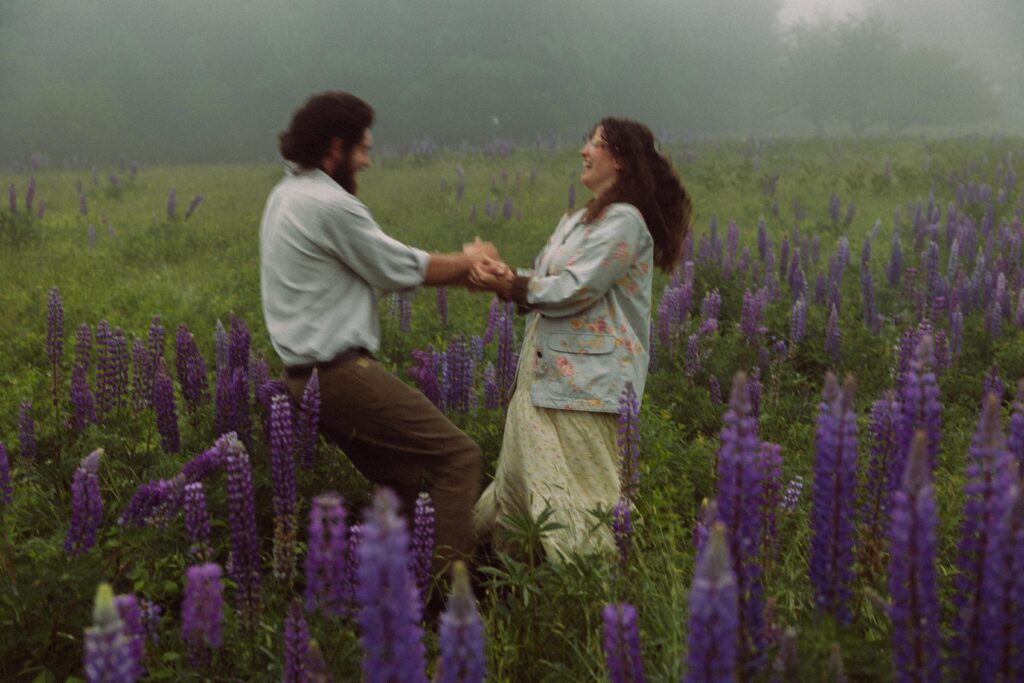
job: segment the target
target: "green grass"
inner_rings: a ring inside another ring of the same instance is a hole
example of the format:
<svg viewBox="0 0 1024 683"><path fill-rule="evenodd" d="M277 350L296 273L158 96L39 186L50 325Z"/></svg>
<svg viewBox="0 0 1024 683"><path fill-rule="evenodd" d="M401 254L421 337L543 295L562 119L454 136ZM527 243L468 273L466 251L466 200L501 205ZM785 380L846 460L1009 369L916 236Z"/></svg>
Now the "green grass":
<svg viewBox="0 0 1024 683"><path fill-rule="evenodd" d="M56 419L49 396L50 371L46 360L47 292L56 284L65 310L65 385L78 324L105 321L143 339L153 315L160 315L171 347L176 326L187 323L212 366L215 322L239 315L252 331L253 347L279 369L263 325L259 297L257 232L264 199L281 174L280 164L144 168L115 192L104 179L95 187L88 171L39 171L37 195L48 207L43 221L24 219L1 235L18 234L0 246L0 436L14 463L14 503L0 510L0 668L7 680L60 680L81 675L82 637L98 581L110 581L116 592L136 591L164 607L159 643L146 662L154 679L193 678L180 639L180 602L188 544L180 520L165 528L121 529L116 518L139 483L168 475L214 440L212 407L181 423L184 454L171 457L160 452L151 414L121 411L108 424L72 434L61 424L70 406L65 387ZM756 224L762 215L775 243L795 229L794 199L807 211L799 231L821 236L821 261L807 278L809 291L842 232L827 216L829 193L858 205L848 236L852 255L843 290L841 363L834 368L823 347L825 311L811 307L805 341L765 370L760 438L782 444L784 482L799 473L807 482L800 507L779 519L778 552L765 574L772 625L797 629L801 680L825 681L830 649L837 642L850 680L890 681L889 624L876 596L886 597L884 576L857 583L853 624L839 625L815 612L807 575L809 494L816 413L825 371L856 375L862 451L867 452L867 411L892 382L901 328L890 323L876 336L862 326L857 268L863 238L882 221L872 254L879 306L886 317L912 318L908 302L882 284L895 209L901 209L905 263L915 261L907 207L933 194L943 208L957 197L951 177L993 184L997 164L1024 150L1020 139L971 138L939 141L900 139L688 142L693 159L684 162L682 147L669 148L695 201L697 242L715 216L723 241L729 219L740 227L740 245L757 257ZM732 374L753 367L758 354L737 335L744 282L699 263L693 307L712 286L722 292L722 330L710 346L702 371L691 378L683 370L682 354L659 349L659 370L650 377L642 411L643 468L633 563L622 573L597 557L565 565L497 563L481 608L487 632L489 672L494 681L602 681L605 677L601 644L601 608L610 601L629 601L638 607L645 662L651 681L677 681L684 668L688 592L694 564L692 533L703 499L715 496L714 464L724 407L710 403L709 374L717 375L727 396ZM569 185L578 182L578 159L571 150L555 154L522 150L505 159L452 151L427 160L382 158L361 179L360 195L389 234L418 247L450 252L477 235L494 242L511 265L528 266L565 208ZM996 362L1010 394L1024 367L1020 332L1008 326L1001 339L988 339L979 315L967 318L961 359L939 377L944 404L942 453L935 479L941 514L940 587L949 605L965 455L977 417L983 374ZM382 362L405 379L412 349L444 346L453 334L481 334L490 299L463 291L449 292L449 325L437 320L432 290L417 296L409 335L384 311ZM231 610L226 610L226 644L206 675L225 680L279 680L282 622L290 595L266 572L263 623L255 634L245 634ZM107 451L101 467L105 520L96 549L69 561L62 548L70 504L69 483L78 460L99 445ZM323 444L317 467L299 474L300 514L306 516L311 496L329 488L342 492L350 509L362 507L371 491L338 451ZM337 680L358 678L360 652L352 624L314 617L309 623ZM501 411L482 410L452 419L481 445L491 472L501 444ZM257 438L254 451L258 521L268 567L272 521L267 445ZM18 405L26 398L32 402L42 454L36 463L18 456ZM209 486L219 563L227 560L227 535L223 486ZM787 288L767 312L768 336L788 339L789 296ZM176 187L180 213L197 192L206 197L190 220L166 218L167 192ZM998 208L997 218L1011 220L1020 190ZM82 181L90 212L79 216L75 183ZM467 174L465 197L455 199L457 163ZM507 197L522 216L500 217ZM486 201L498 203L498 219L483 215ZM17 186L22 197L27 176L6 177ZM88 225L96 226L96 247L87 246ZM436 654L436 638L427 636L431 660ZM656 298L668 277L656 276ZM775 196L763 191L777 175ZM767 680L768 664L754 680Z"/></svg>

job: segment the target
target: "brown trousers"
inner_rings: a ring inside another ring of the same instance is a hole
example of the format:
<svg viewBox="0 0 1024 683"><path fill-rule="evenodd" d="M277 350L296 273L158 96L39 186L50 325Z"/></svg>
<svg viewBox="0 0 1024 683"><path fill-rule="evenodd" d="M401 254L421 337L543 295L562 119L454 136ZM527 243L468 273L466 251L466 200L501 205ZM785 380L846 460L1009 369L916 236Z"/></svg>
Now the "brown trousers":
<svg viewBox="0 0 1024 683"><path fill-rule="evenodd" d="M455 559L470 559L474 550L472 509L480 494L482 463L480 448L440 412L423 394L383 368L371 357L362 355L345 363L318 371L321 400L320 432L340 447L359 471L374 484L391 488L400 498L403 513L410 521L418 493L425 490L430 494L435 511L435 541L434 576L441 577ZM299 401L309 377L286 377L290 394Z"/></svg>

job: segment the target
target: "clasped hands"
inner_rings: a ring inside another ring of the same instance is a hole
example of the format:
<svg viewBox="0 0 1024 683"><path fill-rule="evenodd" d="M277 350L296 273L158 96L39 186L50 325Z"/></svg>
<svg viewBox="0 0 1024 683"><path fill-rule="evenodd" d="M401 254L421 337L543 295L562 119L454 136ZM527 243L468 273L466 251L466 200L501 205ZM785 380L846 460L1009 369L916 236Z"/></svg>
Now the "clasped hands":
<svg viewBox="0 0 1024 683"><path fill-rule="evenodd" d="M500 259L496 247L491 243L476 238L474 241L463 245L463 253L471 258L471 266L467 276L470 291L492 291L507 297L515 277L514 271Z"/></svg>

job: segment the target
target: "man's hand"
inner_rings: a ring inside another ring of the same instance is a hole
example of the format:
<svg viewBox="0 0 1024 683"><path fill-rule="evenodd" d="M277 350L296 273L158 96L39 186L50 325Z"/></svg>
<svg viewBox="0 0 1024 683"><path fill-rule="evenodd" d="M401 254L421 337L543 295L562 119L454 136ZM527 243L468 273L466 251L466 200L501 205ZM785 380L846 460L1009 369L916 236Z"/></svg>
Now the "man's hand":
<svg viewBox="0 0 1024 683"><path fill-rule="evenodd" d="M498 249L490 242L482 241L479 237L475 237L474 241L463 244L463 253L469 256L474 257L484 256L490 259L499 259Z"/></svg>

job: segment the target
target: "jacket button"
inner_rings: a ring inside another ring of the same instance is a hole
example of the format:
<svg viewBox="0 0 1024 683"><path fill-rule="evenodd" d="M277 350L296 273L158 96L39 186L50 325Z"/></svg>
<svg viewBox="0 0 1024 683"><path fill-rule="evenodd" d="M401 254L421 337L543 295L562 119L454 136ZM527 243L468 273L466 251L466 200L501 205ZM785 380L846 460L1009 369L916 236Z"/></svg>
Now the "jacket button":
<svg viewBox="0 0 1024 683"><path fill-rule="evenodd" d="M536 352L536 354L538 358L542 358L543 356L542 352L539 348Z"/></svg>

